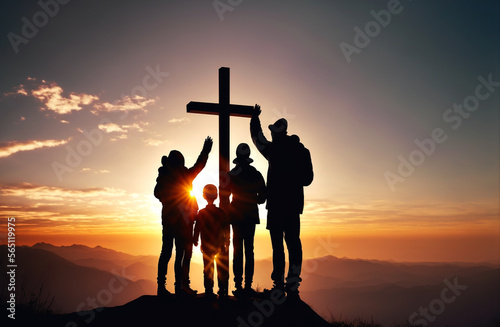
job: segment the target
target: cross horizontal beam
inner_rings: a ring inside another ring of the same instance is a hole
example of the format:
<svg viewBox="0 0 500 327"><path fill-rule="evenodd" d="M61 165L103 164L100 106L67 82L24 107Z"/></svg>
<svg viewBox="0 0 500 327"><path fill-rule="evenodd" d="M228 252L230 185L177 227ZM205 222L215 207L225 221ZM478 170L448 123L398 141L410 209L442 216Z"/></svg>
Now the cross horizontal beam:
<svg viewBox="0 0 500 327"><path fill-rule="evenodd" d="M215 103L193 102L189 102L187 105L187 112L192 113L206 114L210 114L217 115L226 113L230 115L230 116L251 118L255 110L253 106L241 105L236 105L230 104L228 105Z"/></svg>

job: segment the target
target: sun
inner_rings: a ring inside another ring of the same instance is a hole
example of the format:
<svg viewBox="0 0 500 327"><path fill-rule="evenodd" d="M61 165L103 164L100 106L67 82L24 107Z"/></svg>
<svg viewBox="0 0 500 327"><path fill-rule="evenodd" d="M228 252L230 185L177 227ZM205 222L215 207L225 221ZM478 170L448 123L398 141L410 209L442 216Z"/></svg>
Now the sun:
<svg viewBox="0 0 500 327"><path fill-rule="evenodd" d="M204 170L197 176L193 182L193 188L191 192L190 191L191 196L195 196L198 203L200 209L206 207L206 202L203 197L203 189L205 185L210 184L215 184L218 188L218 174L212 171L207 170L207 171ZM216 206L218 203L218 198L216 201Z"/></svg>

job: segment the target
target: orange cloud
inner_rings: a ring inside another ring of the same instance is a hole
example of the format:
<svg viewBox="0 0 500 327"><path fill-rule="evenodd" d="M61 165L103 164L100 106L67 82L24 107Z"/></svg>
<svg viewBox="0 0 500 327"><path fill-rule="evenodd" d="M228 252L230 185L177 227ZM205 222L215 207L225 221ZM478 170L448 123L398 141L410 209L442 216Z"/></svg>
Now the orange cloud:
<svg viewBox="0 0 500 327"><path fill-rule="evenodd" d="M40 185L29 183L17 183L15 184L11 184L3 185L0 191L0 195L22 197L33 200L45 200L67 202L73 199L92 198L90 197L98 198L102 196L110 197L123 196L125 191L112 188L95 188L73 189L58 187Z"/></svg>
<svg viewBox="0 0 500 327"><path fill-rule="evenodd" d="M138 95L132 96L134 97L129 96L125 96L118 100L113 103L106 102L98 103L94 105L95 110L91 111L95 114L100 111L106 112L123 111L129 111L140 110L145 111L145 107L150 105L156 103L157 99L148 99Z"/></svg>
<svg viewBox="0 0 500 327"><path fill-rule="evenodd" d="M55 84L45 84L36 89L31 92L32 96L40 101L45 105L45 109L51 110L59 114L66 114L74 110L77 111L82 109L82 105L87 105L99 99L97 98L99 97L83 93L70 93L68 98L63 96L63 89L59 86Z"/></svg>
<svg viewBox="0 0 500 327"><path fill-rule="evenodd" d="M137 95L133 96L124 96L113 103L102 101L98 96L90 94L71 92L66 96L64 94L65 92L61 86L54 82L48 82L44 80L38 81L36 78L28 77L26 85L22 84L13 88L12 92L3 93L4 97L18 95L31 96L43 104L42 110L50 110L59 114L67 114L73 111L83 110L83 106L92 105L91 113L96 114L103 112L121 112L138 110L145 111L146 107L155 103L158 99L149 99L145 97Z"/></svg>
<svg viewBox="0 0 500 327"><path fill-rule="evenodd" d="M18 152L24 151L28 151L48 147L54 147L66 144L70 139L64 140L33 140L21 142L22 141L18 141L0 142L0 158L9 156Z"/></svg>
<svg viewBox="0 0 500 327"><path fill-rule="evenodd" d="M129 193L122 189L104 187L82 188L77 189L28 183L0 184L0 197L2 205L0 207L0 215L16 217L18 222L23 225L24 233L84 233L99 232L108 233L117 232L149 231L158 229L161 205L152 195Z"/></svg>
<svg viewBox="0 0 500 327"><path fill-rule="evenodd" d="M356 231L360 233L379 231L451 231L462 232L467 229L484 230L498 229L499 225L498 220L498 203L485 201L481 203L472 202L457 203L447 202L431 203L383 201L375 201L364 203L343 203L327 200L308 200L305 205L304 214L301 220L305 229L333 228L337 231Z"/></svg>
<svg viewBox="0 0 500 327"><path fill-rule="evenodd" d="M105 123L107 124L102 124L98 125L98 127L101 131L102 130L107 133L120 132L122 133L126 131L117 124L113 123Z"/></svg>
<svg viewBox="0 0 500 327"><path fill-rule="evenodd" d="M142 141L149 146L159 146L163 144L164 142L165 141L149 138Z"/></svg>
<svg viewBox="0 0 500 327"><path fill-rule="evenodd" d="M135 123L127 125L120 125L113 123L109 122L111 123L107 123L99 124L98 127L101 131L102 130L107 133L111 133L116 132L125 133L131 130L135 130L139 132L144 132L144 129L137 123Z"/></svg>
<svg viewBox="0 0 500 327"><path fill-rule="evenodd" d="M183 123L189 123L190 121L191 120L187 117L182 117L184 118L174 118L169 120L168 123L176 124Z"/></svg>

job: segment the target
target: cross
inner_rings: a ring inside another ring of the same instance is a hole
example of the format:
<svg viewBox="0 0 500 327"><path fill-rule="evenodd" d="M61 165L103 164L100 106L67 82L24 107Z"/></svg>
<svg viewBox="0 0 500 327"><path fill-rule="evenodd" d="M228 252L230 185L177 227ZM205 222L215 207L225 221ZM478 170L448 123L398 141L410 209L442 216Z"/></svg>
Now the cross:
<svg viewBox="0 0 500 327"><path fill-rule="evenodd" d="M220 206L223 210L227 210L229 206L229 184L227 179L229 170L230 146L230 116L244 117L251 118L255 110L253 106L238 105L230 104L230 87L229 68L222 66L219 70L219 103L191 102L187 104L187 113L211 114L219 116L219 182Z"/></svg>

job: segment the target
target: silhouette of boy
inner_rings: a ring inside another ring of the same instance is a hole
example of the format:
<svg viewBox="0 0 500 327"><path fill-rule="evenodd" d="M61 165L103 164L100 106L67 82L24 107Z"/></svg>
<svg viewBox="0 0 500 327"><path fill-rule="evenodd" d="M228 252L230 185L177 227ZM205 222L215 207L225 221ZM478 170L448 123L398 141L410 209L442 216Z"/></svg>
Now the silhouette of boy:
<svg viewBox="0 0 500 327"><path fill-rule="evenodd" d="M194 245L198 246L198 240L201 235L201 250L203 254L204 270L204 284L206 296L213 296L214 276L214 260L217 266L217 275L219 290L219 297L227 297L228 293L228 285L229 275L227 263L220 259L228 252L230 228L225 213L222 209L215 207L214 202L218 195L216 186L212 184L207 184L203 190L203 197L208 203L206 207L198 212L195 222L194 239Z"/></svg>
<svg viewBox="0 0 500 327"><path fill-rule="evenodd" d="M268 161L269 165L267 177L267 207L268 211L267 228L270 232L273 254L273 271L271 277L274 283L274 288L287 291L287 297L298 299L298 288L301 280L300 276L302 263L302 249L300 237L300 215L303 211L304 205L304 192L303 188L311 183L313 179L313 171L311 157L309 152L300 141L299 137L295 135L289 136L287 132L288 123L283 117L268 127L271 131L272 141L268 141L263 133L259 117L261 111L260 106L255 105L255 113L250 122L251 137L258 150ZM285 258L283 240L285 240L289 254L289 266L286 283L284 285Z"/></svg>
<svg viewBox="0 0 500 327"><path fill-rule="evenodd" d="M205 166L213 143L212 138L206 137L203 148L194 166L186 169L183 155L178 150L172 150L168 157L162 156L162 165L158 170L157 183L153 194L162 202L162 247L158 264L158 287L157 294L161 297L169 294L165 287L168 262L171 258L174 241L176 249L176 254L174 267L175 277L175 293L181 293L196 294L190 287L189 273L193 242L193 225L198 206L195 198L190 195L192 188L192 182Z"/></svg>
<svg viewBox="0 0 500 327"><path fill-rule="evenodd" d="M233 161L236 165L229 173L230 180L229 189L233 196L231 204L231 221L233 229L233 244L234 252L233 267L234 279L236 290L232 293L237 296L252 293L252 286L254 271L254 239L256 224L260 223L258 208L258 204L264 203L266 198L265 191L265 182L261 173L249 164L254 161L250 158L250 149L247 143L242 143L238 145L236 152L236 157ZM243 277L243 257L244 253L246 258L245 267L245 286L244 293L242 287Z"/></svg>

